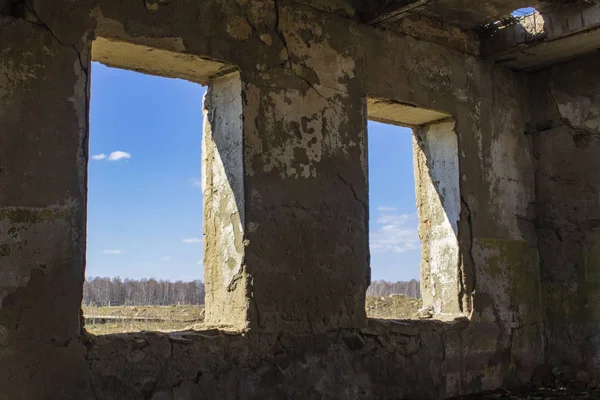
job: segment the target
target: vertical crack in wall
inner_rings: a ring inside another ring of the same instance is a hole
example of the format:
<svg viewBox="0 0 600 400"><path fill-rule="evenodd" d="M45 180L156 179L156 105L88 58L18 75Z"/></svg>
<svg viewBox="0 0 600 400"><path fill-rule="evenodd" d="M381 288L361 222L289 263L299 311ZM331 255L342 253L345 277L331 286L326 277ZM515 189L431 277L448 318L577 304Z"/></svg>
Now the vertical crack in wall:
<svg viewBox="0 0 600 400"><path fill-rule="evenodd" d="M466 211L466 216L469 234L469 242L467 254L469 258L471 271L470 275L471 281L471 288L468 287L468 282L460 282L461 291L459 293L459 304L462 306L465 296L468 296L466 300L467 301L467 305L473 312L473 296L475 296L477 284L476 285L477 278L475 269L475 259L473 253L474 242L472 212L467 202L462 195L460 197L461 203ZM467 289L471 289L471 293L466 293ZM465 269L464 262L461 270ZM465 278L467 278L467 274L465 272Z"/></svg>
<svg viewBox="0 0 600 400"><path fill-rule="evenodd" d="M342 95L347 93L337 88L324 85L321 83L317 74L313 69L309 67L304 63L298 60L294 61L293 53L290 49L286 38L281 28L280 5L278 0L274 0L275 14L275 25L274 29L276 34L284 47L287 55L287 60L284 60L282 63L271 66L264 66L263 72L267 72L269 70L280 66L284 67L284 70L294 77L306 84L309 90L311 89L320 97L327 101L332 107L336 109L336 112L341 119L347 115L344 108L344 105L339 102L335 95L331 99L325 96L315 87L315 83L312 82L300 73L296 73L294 70L294 66L300 66L304 71L309 70L316 78L316 83L321 86L334 91L338 91ZM347 121L358 131L358 127L353 121L349 120Z"/></svg>
<svg viewBox="0 0 600 400"><path fill-rule="evenodd" d="M87 74L87 69L84 64L82 58L81 52L80 52L75 45L70 45L59 38L45 22L40 18L38 14L33 7L26 4L24 5L27 9L35 18L35 22L31 21L29 22L35 23L41 26L45 29L60 43L65 46L73 48L77 55L82 71Z"/></svg>
<svg viewBox="0 0 600 400"><path fill-rule="evenodd" d="M280 28L280 11L279 0L274 0L275 14L275 31L277 35L282 43L285 49L287 54L287 59L288 67L291 71L292 67L292 60L290 51L288 45L287 41Z"/></svg>
<svg viewBox="0 0 600 400"><path fill-rule="evenodd" d="M362 205L365 211L365 215L368 215L368 207L365 201L360 198L357 193L353 185L345 179L344 179L340 173L338 173L338 176L341 181L348 186L353 194L354 198Z"/></svg>

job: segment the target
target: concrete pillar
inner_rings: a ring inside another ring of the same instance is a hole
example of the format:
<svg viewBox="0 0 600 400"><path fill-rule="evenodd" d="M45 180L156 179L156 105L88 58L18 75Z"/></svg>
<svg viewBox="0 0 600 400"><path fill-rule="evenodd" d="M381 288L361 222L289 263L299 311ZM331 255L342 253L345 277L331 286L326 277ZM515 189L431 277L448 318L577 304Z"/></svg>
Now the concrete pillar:
<svg viewBox="0 0 600 400"><path fill-rule="evenodd" d="M49 393L58 398L74 398L68 392L75 387L84 388L87 381L84 350L77 339L80 332L80 313L84 275L85 244L88 75L81 65L87 65L87 59L71 46L60 43L45 27L22 20L12 19L0 23L0 151L0 386L3 398L39 398Z"/></svg>
<svg viewBox="0 0 600 400"><path fill-rule="evenodd" d="M244 268L245 195L244 190L242 92L240 76L237 72L213 81L205 94L203 110L204 110L202 148L202 187L204 199L204 248L206 321L210 323L231 325L241 328L247 326L248 312L247 286L248 280L247 272Z"/></svg>
<svg viewBox="0 0 600 400"><path fill-rule="evenodd" d="M458 223L461 211L461 205L459 183L459 161L457 136L454 120L422 126L414 129L413 144L417 206L419 218L419 234L422 245L421 278L421 290L424 307L433 307L436 314L460 314L459 297L459 288L461 264L461 255L458 238Z"/></svg>
<svg viewBox="0 0 600 400"><path fill-rule="evenodd" d="M206 98L206 120L203 161L205 204L205 276L207 291L207 323L225 324L265 331L314 332L345 327L359 327L365 324L364 298L369 281L367 162L365 101L349 82L343 83L347 73L337 77L333 66L330 85L310 85L305 81L274 72L255 80L232 75L213 81Z"/></svg>

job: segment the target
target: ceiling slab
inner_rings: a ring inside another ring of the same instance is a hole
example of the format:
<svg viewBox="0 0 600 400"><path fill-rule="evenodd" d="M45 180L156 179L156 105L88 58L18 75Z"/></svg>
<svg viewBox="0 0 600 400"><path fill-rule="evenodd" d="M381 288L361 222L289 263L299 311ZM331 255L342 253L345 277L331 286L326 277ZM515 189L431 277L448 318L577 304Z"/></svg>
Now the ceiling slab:
<svg viewBox="0 0 600 400"><path fill-rule="evenodd" d="M549 7L540 13L532 14L506 26L502 26L481 41L481 54L487 59L495 61L499 64L513 69L530 71L596 51L600 48L600 4L583 2L579 2L559 7Z"/></svg>
<svg viewBox="0 0 600 400"><path fill-rule="evenodd" d="M447 23L458 26L464 29L469 29L501 19L509 15L517 9L528 7L534 7L538 4L538 0L410 0L380 0L371 3L368 11L363 14L363 20L367 23L375 24L376 23L393 21L415 12L420 14L439 19Z"/></svg>

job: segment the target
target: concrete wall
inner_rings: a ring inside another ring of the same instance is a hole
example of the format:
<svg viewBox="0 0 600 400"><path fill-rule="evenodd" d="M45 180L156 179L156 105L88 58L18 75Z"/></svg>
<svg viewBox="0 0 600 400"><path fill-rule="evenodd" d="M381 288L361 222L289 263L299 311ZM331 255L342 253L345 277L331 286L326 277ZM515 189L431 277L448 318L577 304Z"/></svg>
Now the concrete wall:
<svg viewBox="0 0 600 400"><path fill-rule="evenodd" d="M598 174L600 143L600 109L599 84L594 76L600 65L600 56L591 56L555 66L531 76L531 106L533 111L531 129L536 165L537 221L543 294L546 307L547 329L547 360L550 365L560 368L572 375L582 368L598 372L600 368L600 331L598 327L600 292L599 280L600 266L599 251L600 243L600 178Z"/></svg>
<svg viewBox="0 0 600 400"><path fill-rule="evenodd" d="M79 2L36 2L25 18L3 17L0 23L0 115L3 120L0 151L0 205L2 209L0 340L0 388L3 399L39 399L42 392L48 399L197 398L200 391L207 398L441 398L526 382L542 359L543 318L540 302L536 230L533 225L534 178L531 148L524 133L529 111L523 79L451 46L356 23L351 8L343 12L315 1L307 5L287 1L185 2L92 0ZM207 233L207 283L212 297L207 312L214 322L249 328L249 332L226 336L214 331L180 334L150 333L93 337L79 325L85 250L88 78L92 38L102 36L96 56L114 65L167 76L184 76L198 82L213 82L207 100L205 173L223 191L207 197L207 212L220 211L206 222L220 233ZM451 116L456 120L460 205L450 201L458 230L457 309L464 317L453 322L381 323L365 319L364 296L369 281L367 164L366 143L367 97L385 99ZM239 86L223 76L239 69ZM159 49L156 59L148 58L148 49ZM231 308L215 301L221 298L233 302Z"/></svg>
<svg viewBox="0 0 600 400"><path fill-rule="evenodd" d="M0 397L30 399L39 398L41 393L48 393L59 399L63 392L68 398L75 387L82 387L88 379L83 349L78 340L80 333L80 313L84 275L87 176L85 172L88 154L87 132L88 74L81 66L87 66L88 60L73 48L59 43L47 29L23 20L0 19L0 117L2 121L0 139L0 241Z"/></svg>

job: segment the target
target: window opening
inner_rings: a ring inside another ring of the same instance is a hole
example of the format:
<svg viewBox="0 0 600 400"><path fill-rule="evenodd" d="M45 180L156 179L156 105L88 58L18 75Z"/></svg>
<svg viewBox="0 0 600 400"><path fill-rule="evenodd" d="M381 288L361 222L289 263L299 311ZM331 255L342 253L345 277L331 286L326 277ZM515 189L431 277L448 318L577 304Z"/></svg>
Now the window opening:
<svg viewBox="0 0 600 400"><path fill-rule="evenodd" d="M401 319L420 318L452 319L461 313L458 289L461 264L458 229L460 214L458 143L454 121L450 115L384 99L368 98L368 107L369 181L371 272L372 283L367 292L367 315L371 317Z"/></svg>
<svg viewBox="0 0 600 400"><path fill-rule="evenodd" d="M86 270L83 304L86 329L93 335L148 330L165 331L178 330L203 321L204 292L202 258L202 192L200 186L200 172L202 125L202 98L206 88L185 80L166 78L113 68L94 62L92 68L88 178L88 212Z"/></svg>
<svg viewBox="0 0 600 400"><path fill-rule="evenodd" d="M369 177L370 231L371 268L371 284L367 291L366 309L368 317L375 318L404 319L413 317L422 306L419 281L420 277L421 244L418 235L418 220L415 197L412 130L404 127L369 121L368 126Z"/></svg>

